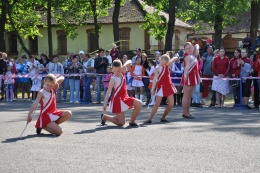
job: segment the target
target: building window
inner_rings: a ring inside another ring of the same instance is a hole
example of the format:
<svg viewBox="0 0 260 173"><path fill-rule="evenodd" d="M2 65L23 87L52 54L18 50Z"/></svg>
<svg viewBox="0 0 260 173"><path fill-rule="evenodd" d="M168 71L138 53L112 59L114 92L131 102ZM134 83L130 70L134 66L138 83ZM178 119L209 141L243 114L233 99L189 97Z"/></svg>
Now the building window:
<svg viewBox="0 0 260 173"><path fill-rule="evenodd" d="M86 30L86 31L88 39L88 51L91 55L92 54L97 50L95 49L99 49L94 46L96 46L96 42L97 42L95 38L95 33L94 29L90 29Z"/></svg>
<svg viewBox="0 0 260 173"><path fill-rule="evenodd" d="M58 45L58 55L67 55L67 36L64 30L60 30L56 31L57 35Z"/></svg>
<svg viewBox="0 0 260 173"><path fill-rule="evenodd" d="M28 41L29 39L29 51L33 54L38 54L38 38L36 35L33 39L33 37L29 37Z"/></svg>
<svg viewBox="0 0 260 173"><path fill-rule="evenodd" d="M119 34L120 42L120 50L125 51L131 50L130 49L130 34L131 28L120 28Z"/></svg>
<svg viewBox="0 0 260 173"><path fill-rule="evenodd" d="M8 39L9 43L9 52L15 54L19 53L18 52L17 36L16 34L15 34L10 34Z"/></svg>

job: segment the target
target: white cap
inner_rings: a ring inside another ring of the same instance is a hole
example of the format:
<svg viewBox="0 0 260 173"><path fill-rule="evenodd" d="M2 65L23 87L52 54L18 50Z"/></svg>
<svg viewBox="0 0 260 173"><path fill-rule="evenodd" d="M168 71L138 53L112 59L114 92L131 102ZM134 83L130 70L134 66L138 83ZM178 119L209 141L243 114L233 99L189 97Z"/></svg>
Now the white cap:
<svg viewBox="0 0 260 173"><path fill-rule="evenodd" d="M78 52L80 53L78 54L84 54L84 51L82 50Z"/></svg>

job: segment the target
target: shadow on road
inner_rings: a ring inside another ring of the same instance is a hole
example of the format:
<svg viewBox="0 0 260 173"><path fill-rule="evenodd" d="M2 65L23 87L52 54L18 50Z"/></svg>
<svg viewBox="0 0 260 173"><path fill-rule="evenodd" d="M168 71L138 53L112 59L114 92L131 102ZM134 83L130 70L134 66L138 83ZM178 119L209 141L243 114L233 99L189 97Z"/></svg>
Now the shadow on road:
<svg viewBox="0 0 260 173"><path fill-rule="evenodd" d="M4 143L12 143L20 141L29 139L34 138L54 138L59 137L51 134L43 134L39 135L35 134L33 135L29 135L19 138L20 137L12 138L4 139L6 140L1 142Z"/></svg>

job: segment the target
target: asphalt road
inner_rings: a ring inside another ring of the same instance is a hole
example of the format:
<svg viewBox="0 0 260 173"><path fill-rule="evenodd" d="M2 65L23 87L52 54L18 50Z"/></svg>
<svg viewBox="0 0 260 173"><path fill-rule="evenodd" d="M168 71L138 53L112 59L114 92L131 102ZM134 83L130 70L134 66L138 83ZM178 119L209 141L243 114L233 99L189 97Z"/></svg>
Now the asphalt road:
<svg viewBox="0 0 260 173"><path fill-rule="evenodd" d="M24 172L28 173L49 172L62 173L67 172L72 173L121 172L150 172L155 173L164 172L175 173L186 172L222 172L245 172L252 173L260 171L260 113L259 109L244 110L238 110L231 108L192 108L192 115L197 118L190 120L181 118L181 107L174 107L167 118L171 122L164 124L159 122L162 113L165 107L160 108L151 125L145 125L141 123L146 120L151 109L143 108L136 122L139 124L139 128L131 128L127 126L132 111L126 111L127 124L123 127L117 127L110 123L103 127L99 126L101 110L101 105L89 105L62 103L57 105L59 109L70 109L73 113L73 117L67 122L61 125L64 130L64 134L59 137L52 136L44 130L42 135L36 135L34 125L37 115L33 116L33 121L26 130L22 138L18 138L25 126L28 110L31 104L30 102L14 102L10 103L0 102L0 159L0 173L5 173ZM35 114L39 113L38 109Z"/></svg>

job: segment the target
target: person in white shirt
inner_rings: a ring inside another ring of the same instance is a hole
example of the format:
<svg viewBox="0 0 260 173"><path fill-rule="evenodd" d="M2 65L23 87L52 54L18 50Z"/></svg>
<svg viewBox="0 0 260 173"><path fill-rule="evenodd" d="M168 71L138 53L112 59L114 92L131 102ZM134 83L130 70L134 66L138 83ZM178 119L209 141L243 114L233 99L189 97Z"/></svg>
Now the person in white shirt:
<svg viewBox="0 0 260 173"><path fill-rule="evenodd" d="M108 60L109 65L113 64L112 63L112 57L110 55L108 50L106 50L105 53L105 55Z"/></svg>
<svg viewBox="0 0 260 173"><path fill-rule="evenodd" d="M59 59L57 55L54 55L53 58L53 62L49 64L49 73L51 73L57 75L57 74L64 75L64 71L63 66L59 61ZM59 87L57 91L56 100L56 102L60 103L61 101L61 87ZM58 76L57 77L58 79Z"/></svg>

